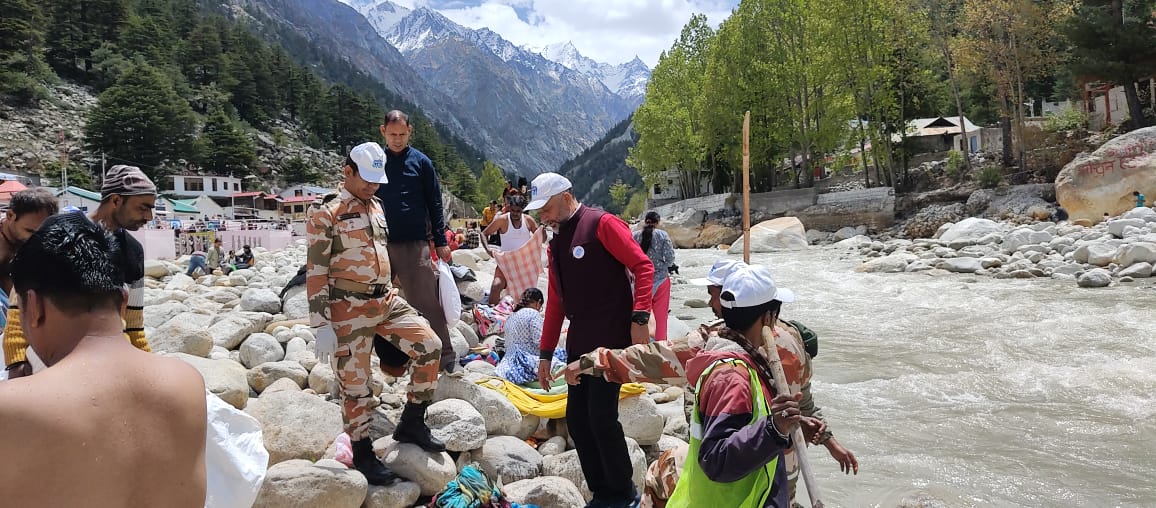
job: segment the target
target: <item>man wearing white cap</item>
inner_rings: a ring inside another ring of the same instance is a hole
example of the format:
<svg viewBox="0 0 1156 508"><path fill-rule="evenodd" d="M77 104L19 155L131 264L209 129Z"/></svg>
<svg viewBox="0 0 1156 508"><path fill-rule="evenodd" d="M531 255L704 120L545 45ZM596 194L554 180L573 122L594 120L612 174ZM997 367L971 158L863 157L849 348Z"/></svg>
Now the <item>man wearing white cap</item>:
<svg viewBox="0 0 1156 508"><path fill-rule="evenodd" d="M613 214L581 205L570 192L571 182L556 173L545 173L533 178L530 201L525 210L538 210L541 223L557 230L549 246L549 295L540 347L539 380L544 389L549 388L551 360L559 338L564 317L570 320L566 348L569 362L600 347L622 349L633 343L648 343L653 266L624 222ZM569 388L566 416L585 478L595 498L588 506L613 508L635 506L637 494L631 481L632 468L622 428L618 421L618 396L621 385L596 376L583 375L575 385Z"/></svg>
<svg viewBox="0 0 1156 508"><path fill-rule="evenodd" d="M390 260L387 251L386 219L380 203L373 193L387 178L384 170L385 152L377 143L365 143L352 149L344 168L345 181L340 193L325 196L320 205L311 210L307 226L308 242L306 282L311 324L316 338L315 347L319 361L329 362L331 357L336 360L335 372L341 393L345 430L352 442L354 467L373 485L387 485L398 477L380 462L374 453L369 432L372 408L377 404L369 387L374 336L378 335L410 358L413 368L407 392L408 400L394 435L394 440L416 444L429 452L444 452L444 444L433 438L423 417L436 389L441 342L429 325L391 286Z"/></svg>

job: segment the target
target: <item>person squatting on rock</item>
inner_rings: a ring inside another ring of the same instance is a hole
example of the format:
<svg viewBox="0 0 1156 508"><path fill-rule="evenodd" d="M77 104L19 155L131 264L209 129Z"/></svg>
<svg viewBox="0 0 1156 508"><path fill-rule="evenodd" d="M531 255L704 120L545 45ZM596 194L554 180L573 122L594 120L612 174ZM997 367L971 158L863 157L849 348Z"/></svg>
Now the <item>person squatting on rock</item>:
<svg viewBox="0 0 1156 508"><path fill-rule="evenodd" d="M671 286L670 269L675 260L675 255L673 243L666 232L657 228L661 217L656 211L649 211L644 218L644 229L634 233L634 240L639 243L642 251L646 253L654 266L654 286L651 292L653 314L656 322L655 340L662 341L667 340L667 333Z"/></svg>
<svg viewBox="0 0 1156 508"><path fill-rule="evenodd" d="M78 213L54 215L22 246L11 266L16 293L23 305L22 326L26 340L48 367L32 376L0 382L0 485L0 505L25 507L76 506L105 507L203 507L206 499L206 393L201 374L185 362L141 352L124 339L125 272L122 268L121 245L113 234Z"/></svg>
<svg viewBox="0 0 1156 508"><path fill-rule="evenodd" d="M135 231L152 220L157 193L156 185L138 168L133 166L117 165L109 169L101 188L102 200L97 209L90 215L89 219L111 232L121 246L116 263L129 287L124 323L124 332L133 345L145 352L151 351L144 333L143 316L144 288L144 251L142 245L127 232ZM31 374L31 367L27 360L27 343L22 335L18 302L14 296L8 315L3 340L3 348L9 379Z"/></svg>
<svg viewBox="0 0 1156 508"><path fill-rule="evenodd" d="M571 181L555 173L544 173L534 178L530 192L532 200L525 210L539 210L542 223L557 230L549 245L549 294L539 354L538 379L543 389L550 388L552 359L559 340L564 316L570 320L566 346L568 361L575 361L582 355L601 347L621 349L635 343L649 343L650 296L653 282L653 265L633 239L628 226L613 214L584 206L570 193ZM631 480L632 468L622 427L618 420L618 398L621 385L595 376L582 376L577 383L569 388L566 418L585 478L595 498L589 506L610 508L634 506L638 501L636 490ZM633 275L633 294L628 273Z"/></svg>
<svg viewBox="0 0 1156 508"><path fill-rule="evenodd" d="M0 219L0 330L5 325L9 300L9 294L12 290L12 283L10 273L10 264L17 251L47 218L58 213L58 202L55 196L45 188L33 188L14 193L10 200L8 208Z"/></svg>
<svg viewBox="0 0 1156 508"><path fill-rule="evenodd" d="M375 193L383 205L390 238L387 255L398 268L395 274L405 299L426 318L442 343L440 365L441 370L451 373L457 372L458 364L439 297L438 285L439 277L431 256L430 241L434 243L437 257L450 264L451 254L445 234L446 229L440 185L436 170L428 157L408 143L413 130L406 113L395 110L388 112L380 129L389 153L385 161L384 172L388 179L379 186Z"/></svg>
<svg viewBox="0 0 1156 508"><path fill-rule="evenodd" d="M375 335L379 335L411 359L413 368L407 392L407 402L394 435L395 441L415 444L430 452L445 451L444 444L432 437L423 417L436 389L442 343L424 318L392 289L390 258L388 254L386 220L380 203L374 194L380 184L386 182L385 153L379 145L371 142L359 145L352 150L344 166L344 184L339 193L326 195L311 211L307 226L308 241L306 283L311 325L315 332L317 355L320 361L329 361L330 353L336 361L335 372L341 396L345 429L352 442L354 467L373 485L387 485L398 477L380 462L374 453L369 432L372 408L377 404L369 386L371 378L371 358Z"/></svg>
<svg viewBox="0 0 1156 508"><path fill-rule="evenodd" d="M688 362L704 350L717 346L718 334L724 322L720 320L700 326L683 337L664 343L632 346L623 350L597 349L567 366L564 374L571 383L581 374L601 375L614 382L650 382L682 385L685 381ZM817 353L817 339L811 331L799 323L776 319L775 327L763 330L764 336L771 334L777 347L792 394L802 394L799 406L803 417L814 431L809 440L813 444L822 444L839 464L842 471L857 474L858 464L854 454L842 446L833 436L811 394L811 357ZM681 473L686 447L680 447L665 452L647 471L643 506L662 508L672 493ZM748 267L736 260L722 259L714 264L706 278L692 279L690 283L706 286L710 297L710 305L717 318L723 311L720 296L724 282L731 274ZM784 452L790 495L793 503L799 471L794 449ZM803 335L812 337L804 342Z"/></svg>

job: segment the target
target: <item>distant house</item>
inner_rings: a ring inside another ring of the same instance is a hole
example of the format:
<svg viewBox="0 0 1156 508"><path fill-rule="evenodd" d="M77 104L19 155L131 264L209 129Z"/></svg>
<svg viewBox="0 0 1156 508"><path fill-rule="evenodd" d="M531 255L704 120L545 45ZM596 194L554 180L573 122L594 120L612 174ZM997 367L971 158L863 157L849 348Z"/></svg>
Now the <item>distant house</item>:
<svg viewBox="0 0 1156 508"><path fill-rule="evenodd" d="M326 194L334 192L334 189L311 185L299 184L288 187L277 193L278 197L285 199L299 197L308 197L323 196Z"/></svg>
<svg viewBox="0 0 1156 508"><path fill-rule="evenodd" d="M170 198L158 197L154 210L154 213L158 218L172 220L195 220L201 217L200 211L189 201L184 201Z"/></svg>
<svg viewBox="0 0 1156 508"><path fill-rule="evenodd" d="M667 202L673 200L679 200L684 199L688 196L683 196L681 183L682 179L681 171L672 169L664 172L658 177L657 181L650 186L650 200L654 202ZM700 196L711 193L709 178L702 178L699 192Z"/></svg>
<svg viewBox="0 0 1156 508"><path fill-rule="evenodd" d="M223 198L228 198L233 195L241 192L241 178L228 176L183 174L169 176L172 182L172 194L179 197L192 197L205 196Z"/></svg>
<svg viewBox="0 0 1156 508"><path fill-rule="evenodd" d="M91 191L69 185L62 190L56 191L56 199L60 201L60 209L62 210L70 206L74 206L84 213L94 212L100 205L100 193Z"/></svg>
<svg viewBox="0 0 1156 508"><path fill-rule="evenodd" d="M952 150L963 150L967 148L971 153L989 150L983 143L982 129L971 122L964 116L962 120L966 137L960 135L960 116L948 117L920 118L908 122L905 140L897 134L892 136L893 141L897 143L902 140L911 154L942 152Z"/></svg>
<svg viewBox="0 0 1156 508"><path fill-rule="evenodd" d="M293 220L303 220L307 218L307 212L309 205L320 197L315 195L309 196L299 196L277 199L279 212L281 218Z"/></svg>

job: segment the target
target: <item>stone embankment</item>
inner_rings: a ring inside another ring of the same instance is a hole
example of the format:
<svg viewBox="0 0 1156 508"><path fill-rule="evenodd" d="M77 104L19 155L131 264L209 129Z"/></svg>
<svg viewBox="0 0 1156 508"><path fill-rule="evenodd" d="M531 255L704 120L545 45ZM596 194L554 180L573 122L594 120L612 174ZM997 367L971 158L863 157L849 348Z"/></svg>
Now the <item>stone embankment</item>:
<svg viewBox="0 0 1156 508"><path fill-rule="evenodd" d="M476 463L494 478L499 478L512 501L554 508L580 508L592 498L564 426L522 413L501 393L478 384L493 374L494 367L481 361L469 364L464 379L442 378L426 418L435 435L446 442L449 452L430 454L413 445L395 443L391 437L405 400L406 377L393 378L381 372L375 355L371 389L381 402L373 411L372 434L378 455L407 481L387 487L369 486L361 474L336 460L335 439L343 432L333 370L313 355L313 335L305 323L307 308L303 287L292 288L283 299L278 295L304 262L304 245L300 244L274 253L257 248L255 268L193 279L184 274L186 262L147 261L145 324L154 351L184 360L201 372L210 391L259 420L270 459L268 474L255 507L325 506L335 508L417 506L442 489L467 464ZM680 387L646 385L646 393L620 401L620 419L628 438L634 481L640 488L647 463L666 450L686 442L688 431L684 393ZM490 284L493 262L480 250L455 252L455 260L474 269L479 281L460 283L461 293L479 299ZM471 315L463 314L463 321L451 330L454 349L461 355L481 342L492 342L496 337L479 337Z"/></svg>

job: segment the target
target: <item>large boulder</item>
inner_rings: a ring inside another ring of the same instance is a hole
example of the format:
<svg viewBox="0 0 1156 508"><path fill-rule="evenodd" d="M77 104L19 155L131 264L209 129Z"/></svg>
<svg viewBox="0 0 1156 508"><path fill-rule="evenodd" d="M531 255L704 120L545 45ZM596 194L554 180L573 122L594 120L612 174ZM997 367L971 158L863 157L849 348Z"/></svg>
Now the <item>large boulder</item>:
<svg viewBox="0 0 1156 508"><path fill-rule="evenodd" d="M422 496L431 496L442 491L447 483L455 478L457 474L457 466L447 453L430 453L413 444L396 442L390 437L384 437L374 442L374 449L385 465L402 477L419 485Z"/></svg>
<svg viewBox="0 0 1156 508"><path fill-rule="evenodd" d="M1077 283L1079 287L1086 288L1096 288L1109 286L1111 282L1111 274L1107 270L1100 268L1096 268L1085 272L1077 277Z"/></svg>
<svg viewBox="0 0 1156 508"><path fill-rule="evenodd" d="M149 259L144 261L144 272L146 276L158 279L168 276L171 272L168 264L158 260L153 260Z"/></svg>
<svg viewBox="0 0 1156 508"><path fill-rule="evenodd" d="M588 501L592 498L592 494L586 482L576 450L571 450L560 453L544 457L542 464L542 475L549 477L559 477L567 479L576 486L583 497Z"/></svg>
<svg viewBox="0 0 1156 508"><path fill-rule="evenodd" d="M227 403L238 409L244 409L249 399L250 391L245 368L240 364L229 359L209 359L182 353L174 353L169 356L180 359L198 370L203 378L207 389Z"/></svg>
<svg viewBox="0 0 1156 508"><path fill-rule="evenodd" d="M475 381L481 378L475 374L469 373L461 378L443 376L439 379L439 383L434 395L434 400L458 399L466 401L476 409L481 414L485 421L487 433L491 435L515 435L521 427L522 419L522 413L504 396L495 390L478 385Z"/></svg>
<svg viewBox="0 0 1156 508"><path fill-rule="evenodd" d="M658 407L649 396L641 395L623 398L619 403L619 420L627 437L632 438L642 445L654 445L662 435L666 420L658 411Z"/></svg>
<svg viewBox="0 0 1156 508"><path fill-rule="evenodd" d="M378 486L370 485L362 508L409 508L415 505L421 495L420 485L412 482L404 481L387 486Z"/></svg>
<svg viewBox="0 0 1156 508"><path fill-rule="evenodd" d="M519 438L512 436L496 436L486 440L479 453L475 454L476 459L481 467L492 477L500 478L503 484L507 484L517 481L538 477L541 473L543 457L533 448Z"/></svg>
<svg viewBox="0 0 1156 508"><path fill-rule="evenodd" d="M184 353L201 357L207 357L211 351L213 346L212 337L204 326L200 326L191 320L175 319L170 320L154 330L148 337L150 348L155 352Z"/></svg>
<svg viewBox="0 0 1156 508"><path fill-rule="evenodd" d="M1009 253L1013 253L1023 246L1032 245L1045 245L1050 243L1055 238L1052 234L1046 231L1039 231L1029 228L1019 228L1006 235L1001 246L1002 250Z"/></svg>
<svg viewBox="0 0 1156 508"><path fill-rule="evenodd" d="M263 323L253 320L241 315L235 314L231 314L215 323L209 327L209 332L213 339L214 344L230 350L236 349L248 336L261 330Z"/></svg>
<svg viewBox="0 0 1156 508"><path fill-rule="evenodd" d="M269 463L274 464L293 459L319 460L330 444L344 430L341 409L338 405L323 400L317 396L295 391L280 391L264 395L250 402L244 410L260 422L265 446L269 453Z"/></svg>
<svg viewBox="0 0 1156 508"><path fill-rule="evenodd" d="M368 484L363 475L334 461L326 460L315 464L307 460L292 460L274 465L268 469L266 477L253 508L315 507L338 508L359 508L365 500Z"/></svg>
<svg viewBox="0 0 1156 508"><path fill-rule="evenodd" d="M1104 267L1112 263L1116 256L1119 248L1103 243L1089 243L1076 248L1073 254L1073 258L1078 262Z"/></svg>
<svg viewBox="0 0 1156 508"><path fill-rule="evenodd" d="M1069 213L1071 220L1087 220L1094 223L1102 220L1104 213L1116 216L1134 208L1135 202L1133 192L1138 191L1149 196L1156 196L1156 148L1156 127L1149 127L1130 132L1110 140L1092 153L1082 153L1060 171L1055 182L1057 200Z"/></svg>
<svg viewBox="0 0 1156 508"><path fill-rule="evenodd" d="M250 369L247 374L248 383L258 394L278 379L288 378L295 382L299 387L304 387L308 380L309 373L296 361L277 361L260 364Z"/></svg>
<svg viewBox="0 0 1156 508"><path fill-rule="evenodd" d="M1147 233L1146 226L1147 222L1142 219L1134 218L1136 219L1121 219L1109 221L1107 224L1109 233L1118 238L1124 238L1131 235L1126 234L1128 228L1135 228L1144 232Z"/></svg>
<svg viewBox="0 0 1156 508"><path fill-rule="evenodd" d="M281 312L281 300L278 294L268 289L247 289L242 295L240 305L240 309L244 311L261 312L266 312L272 314Z"/></svg>
<svg viewBox="0 0 1156 508"><path fill-rule="evenodd" d="M566 478L553 476L546 476L518 481L505 485L503 489L510 501L524 505L532 505L555 508L581 508L587 505L582 494L572 481Z"/></svg>
<svg viewBox="0 0 1156 508"><path fill-rule="evenodd" d="M158 328L170 320L179 315L188 311L188 306L181 302L177 301L165 301L167 302L157 305L143 307L143 320L145 327L152 328Z"/></svg>
<svg viewBox="0 0 1156 508"><path fill-rule="evenodd" d="M286 294L281 304L282 312L287 319L304 319L309 317L308 303L305 286L301 285L290 289Z"/></svg>
<svg viewBox="0 0 1156 508"><path fill-rule="evenodd" d="M254 333L247 338L240 346L240 357L242 364L250 368L255 367L264 363L275 362L283 360L286 354L285 350L279 342L271 335L264 333Z"/></svg>
<svg viewBox="0 0 1156 508"><path fill-rule="evenodd" d="M987 219L969 217L949 227L939 238L943 243L947 244L953 248L960 248L964 246L974 244L986 236L994 233L998 233L1002 231L1002 226L997 222Z"/></svg>
<svg viewBox="0 0 1156 508"><path fill-rule="evenodd" d="M968 257L959 257L942 260L938 265L938 268L957 273L974 273L983 268L980 259Z"/></svg>
<svg viewBox="0 0 1156 508"><path fill-rule="evenodd" d="M782 217L762 222L751 227L751 252L760 253L771 252L781 250L791 250L806 249L809 245L803 224L797 217ZM731 254L742 253L744 248L742 236L733 243L727 253Z"/></svg>
<svg viewBox="0 0 1156 508"><path fill-rule="evenodd" d="M1156 263L1156 244L1143 242L1121 245L1116 253L1115 262L1121 266L1126 267L1139 263Z"/></svg>
<svg viewBox="0 0 1156 508"><path fill-rule="evenodd" d="M427 410L425 419L434 437L445 442L447 450L458 452L470 451L482 447L485 443L487 436L485 425L485 421L480 413L467 402L456 399L448 399L431 404Z"/></svg>

